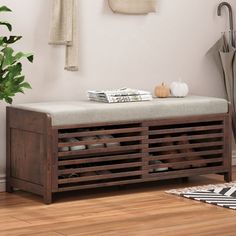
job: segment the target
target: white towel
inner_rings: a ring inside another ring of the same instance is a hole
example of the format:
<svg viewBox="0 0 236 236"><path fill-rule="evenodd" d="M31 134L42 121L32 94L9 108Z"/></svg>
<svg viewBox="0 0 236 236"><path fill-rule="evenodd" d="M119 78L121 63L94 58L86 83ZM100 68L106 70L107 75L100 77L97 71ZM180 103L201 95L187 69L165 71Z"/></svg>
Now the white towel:
<svg viewBox="0 0 236 236"><path fill-rule="evenodd" d="M49 38L49 44L58 45L66 45L65 62L65 69L71 71L78 71L78 44L77 13L77 0L53 0L52 8L51 21L50 31Z"/></svg>

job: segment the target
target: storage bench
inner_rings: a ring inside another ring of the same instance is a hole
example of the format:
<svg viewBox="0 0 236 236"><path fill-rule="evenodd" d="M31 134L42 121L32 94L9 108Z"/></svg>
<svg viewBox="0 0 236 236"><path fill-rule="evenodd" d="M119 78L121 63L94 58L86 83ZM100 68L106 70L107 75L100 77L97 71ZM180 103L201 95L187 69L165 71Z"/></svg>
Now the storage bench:
<svg viewBox="0 0 236 236"><path fill-rule="evenodd" d="M105 104L86 101L76 102L60 102L25 104L7 107L7 191L12 192L16 188L42 195L45 203L51 203L53 194L60 192L110 186L121 185L165 179L179 178L212 173L223 174L225 181L231 181L231 116L230 107L226 100L215 98L191 96L184 98L153 99L153 101L121 104Z"/></svg>

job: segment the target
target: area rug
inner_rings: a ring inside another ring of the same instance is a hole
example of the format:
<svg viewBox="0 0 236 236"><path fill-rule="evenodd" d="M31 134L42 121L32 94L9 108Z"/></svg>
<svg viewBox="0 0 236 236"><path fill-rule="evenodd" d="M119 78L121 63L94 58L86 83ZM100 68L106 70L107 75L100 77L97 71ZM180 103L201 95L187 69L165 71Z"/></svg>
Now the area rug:
<svg viewBox="0 0 236 236"><path fill-rule="evenodd" d="M230 209L236 210L236 182L231 182L229 183L213 185L207 185L194 187L179 189L175 189L167 191L165 192L176 195L190 199L200 201L206 203L211 204Z"/></svg>

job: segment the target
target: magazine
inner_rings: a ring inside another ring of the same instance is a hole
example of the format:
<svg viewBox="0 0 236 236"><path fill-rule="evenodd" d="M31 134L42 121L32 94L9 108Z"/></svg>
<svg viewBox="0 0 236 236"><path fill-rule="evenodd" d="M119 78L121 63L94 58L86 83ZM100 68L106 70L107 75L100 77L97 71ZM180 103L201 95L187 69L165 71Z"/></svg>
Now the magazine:
<svg viewBox="0 0 236 236"><path fill-rule="evenodd" d="M120 88L122 89L110 90L92 90L88 91L88 98L93 101L109 103L117 103L130 102L149 101L153 99L151 93L147 91L140 90L127 88Z"/></svg>

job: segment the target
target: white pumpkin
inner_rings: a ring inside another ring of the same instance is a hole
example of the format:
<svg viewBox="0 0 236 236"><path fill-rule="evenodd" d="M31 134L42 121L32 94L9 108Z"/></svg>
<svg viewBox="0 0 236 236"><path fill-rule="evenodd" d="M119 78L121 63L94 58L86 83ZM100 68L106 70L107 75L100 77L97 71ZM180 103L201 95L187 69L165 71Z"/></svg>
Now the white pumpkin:
<svg viewBox="0 0 236 236"><path fill-rule="evenodd" d="M182 82L172 82L170 87L171 93L173 96L178 97L184 97L188 95L189 91L188 85L186 83Z"/></svg>

